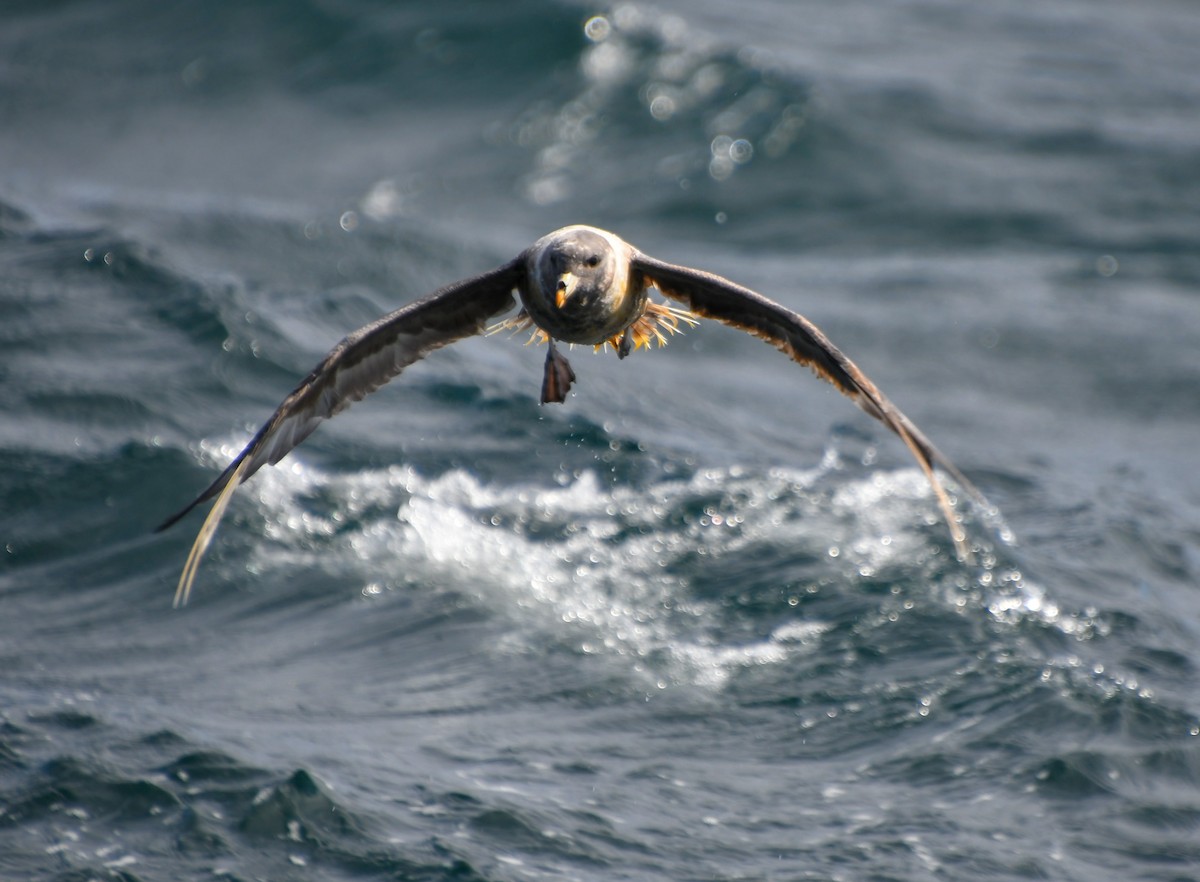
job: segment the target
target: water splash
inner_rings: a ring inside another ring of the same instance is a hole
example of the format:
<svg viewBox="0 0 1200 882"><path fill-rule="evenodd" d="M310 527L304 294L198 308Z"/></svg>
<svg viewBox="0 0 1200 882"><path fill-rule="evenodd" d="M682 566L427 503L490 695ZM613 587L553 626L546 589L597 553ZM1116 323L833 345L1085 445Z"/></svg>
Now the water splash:
<svg viewBox="0 0 1200 882"><path fill-rule="evenodd" d="M266 542L256 546L248 566L257 573L305 566L358 574L365 597L377 598L397 590L443 586L514 622L501 649L518 652L554 645L579 653L619 659L660 688L679 682L719 687L740 670L785 663L817 648L832 624L807 614L799 600L821 589L855 594L877 583L941 585L950 605L971 601L998 616L1016 609L1009 595L985 590L1000 575L986 567L977 581L969 583L945 549L927 481L918 470L908 468L849 477L833 452L812 470L712 468L639 486L604 484L595 470L559 474L553 483L487 483L462 468L428 476L407 465L342 474L327 472L297 457L257 476L247 489L264 512ZM237 451L233 444L205 448L219 464Z"/></svg>

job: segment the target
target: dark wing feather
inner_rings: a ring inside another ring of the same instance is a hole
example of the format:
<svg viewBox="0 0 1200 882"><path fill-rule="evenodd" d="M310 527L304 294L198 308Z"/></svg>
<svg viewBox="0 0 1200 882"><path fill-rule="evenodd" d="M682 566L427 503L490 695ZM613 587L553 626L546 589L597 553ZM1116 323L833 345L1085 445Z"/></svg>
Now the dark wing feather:
<svg viewBox="0 0 1200 882"><path fill-rule="evenodd" d="M214 497L218 497L196 540L181 577L175 604L185 603L200 559L214 533L234 489L262 466L277 463L320 424L386 383L408 366L438 348L483 331L492 317L514 306L513 290L524 280L523 261L518 258L492 271L442 288L425 298L403 307L358 330L343 339L285 399L239 455L199 497L156 529L163 530L177 522L198 505Z"/></svg>
<svg viewBox="0 0 1200 882"><path fill-rule="evenodd" d="M960 556L969 559L964 534L953 515L949 501L933 470L935 465L943 469L967 492L986 507L986 501L980 492L876 386L873 382L814 325L802 316L752 291L714 274L670 264L636 253L632 260L632 268L666 296L681 302L698 315L740 328L768 342L833 385L899 436L910 449L929 478L948 522Z"/></svg>

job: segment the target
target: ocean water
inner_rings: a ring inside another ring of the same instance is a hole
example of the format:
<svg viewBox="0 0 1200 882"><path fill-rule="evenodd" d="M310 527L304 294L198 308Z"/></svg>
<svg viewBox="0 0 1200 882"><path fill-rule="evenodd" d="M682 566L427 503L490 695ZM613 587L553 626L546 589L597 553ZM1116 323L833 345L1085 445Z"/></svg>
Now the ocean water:
<svg viewBox="0 0 1200 882"><path fill-rule="evenodd" d="M0 13L0 879L7 880L1191 880L1200 879L1200 143L1200 11L1176 0L983 4L668 0L654 4L301 2L199 4L9 2ZM302 376L344 333L447 282L497 265L565 223L600 224L659 258L716 271L802 312L826 331L990 498L995 513L960 506L977 561L956 562L932 492L902 445L830 388L755 339L712 324L624 361L576 350L577 389L564 406L538 406L542 353L502 334L445 348L336 420L240 490L183 610L170 599L200 517L157 535L152 528L205 487Z"/></svg>

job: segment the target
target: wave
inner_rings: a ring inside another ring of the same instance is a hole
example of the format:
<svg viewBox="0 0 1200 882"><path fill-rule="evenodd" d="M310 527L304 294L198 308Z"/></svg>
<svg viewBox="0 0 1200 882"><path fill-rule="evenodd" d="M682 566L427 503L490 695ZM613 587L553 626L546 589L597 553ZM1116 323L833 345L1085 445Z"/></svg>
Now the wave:
<svg viewBox="0 0 1200 882"><path fill-rule="evenodd" d="M968 645L981 627L1013 633L1046 628L1077 643L1108 635L1108 615L1097 609L1072 609L1020 571L997 523L978 513L965 513L981 564L967 571L954 560L923 475L915 468L854 473L832 448L815 470L720 468L684 470L681 476L620 483L593 469L555 473L550 483L487 479L458 467L427 475L410 465L332 472L298 457L255 478L245 490L257 513L239 528L260 534L244 565L260 584L286 584L288 570L338 572L338 583L357 580L359 594L377 603L414 591L449 590L512 624L502 647L511 652L541 651L548 647L620 661L634 677L663 687L684 683L720 688L741 670L760 665L787 665L821 647L826 634L858 618L871 622L872 640L896 640L898 621L915 616L918 633L966 616L960 639ZM204 445L204 459L219 465L237 452L233 444ZM838 640L869 639L840 632Z"/></svg>
<svg viewBox="0 0 1200 882"><path fill-rule="evenodd" d="M5 871L41 878L48 856L56 865L56 878L110 878L131 881L183 874L276 877L292 875L311 865L335 867L348 876L442 879L483 879L455 850L412 843L399 847L382 834L377 820L347 808L328 785L303 768L282 774L256 767L223 752L198 747L168 728L140 736L114 726L113 722L87 713L63 709L34 713L21 725L0 726L0 772L6 785L0 812L0 839L6 842ZM75 739L80 731L98 748L96 754L46 756L48 746L66 730ZM482 828L490 813L476 808Z"/></svg>

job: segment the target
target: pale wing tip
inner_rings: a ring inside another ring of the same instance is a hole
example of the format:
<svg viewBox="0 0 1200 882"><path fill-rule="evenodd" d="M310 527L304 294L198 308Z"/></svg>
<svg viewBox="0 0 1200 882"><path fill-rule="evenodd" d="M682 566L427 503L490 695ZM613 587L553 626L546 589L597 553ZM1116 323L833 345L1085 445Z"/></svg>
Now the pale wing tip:
<svg viewBox="0 0 1200 882"><path fill-rule="evenodd" d="M172 604L172 609L179 609L187 605L192 585L192 580L181 578L175 592Z"/></svg>
<svg viewBox="0 0 1200 882"><path fill-rule="evenodd" d="M955 519L950 526L950 531L955 547L956 555L959 562L969 566L975 565L975 554L967 539L966 531L962 527Z"/></svg>
<svg viewBox="0 0 1200 882"><path fill-rule="evenodd" d="M245 458L235 469L210 510L203 523L192 546L177 585L173 601L173 608L180 608L187 604L201 560L217 530L218 526L251 459ZM167 522L167 526L179 518Z"/></svg>
<svg viewBox="0 0 1200 882"><path fill-rule="evenodd" d="M975 554L968 540L968 536L946 491L944 486L930 467L926 472L937 499L938 504L948 528L954 545L956 556L959 562L966 565L975 565Z"/></svg>

